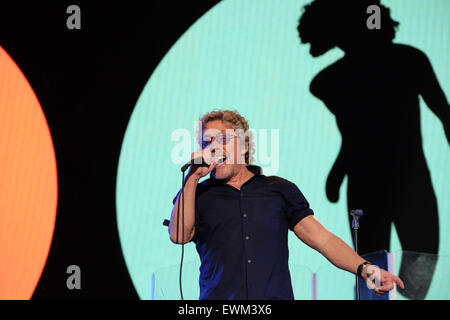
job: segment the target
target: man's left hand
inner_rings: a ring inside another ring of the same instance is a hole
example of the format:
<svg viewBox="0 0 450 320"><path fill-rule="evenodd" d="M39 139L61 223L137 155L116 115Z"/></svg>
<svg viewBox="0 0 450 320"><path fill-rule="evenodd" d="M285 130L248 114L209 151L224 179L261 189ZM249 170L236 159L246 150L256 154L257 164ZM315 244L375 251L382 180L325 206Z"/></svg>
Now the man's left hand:
<svg viewBox="0 0 450 320"><path fill-rule="evenodd" d="M367 265L364 269L362 273L362 277L366 282L367 286L371 289L374 289L376 295L380 296L384 295L394 288L394 284L399 285L404 290L404 284L402 280L398 277L393 274L388 272L385 270L373 265Z"/></svg>

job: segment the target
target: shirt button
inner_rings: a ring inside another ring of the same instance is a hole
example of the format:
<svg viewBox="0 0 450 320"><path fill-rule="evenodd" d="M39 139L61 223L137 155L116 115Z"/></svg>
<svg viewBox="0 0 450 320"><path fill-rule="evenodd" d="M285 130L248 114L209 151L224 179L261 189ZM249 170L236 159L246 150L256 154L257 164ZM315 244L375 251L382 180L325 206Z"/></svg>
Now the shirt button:
<svg viewBox="0 0 450 320"><path fill-rule="evenodd" d="M244 218L247 218L247 214L245 212L243 215Z"/></svg>
<svg viewBox="0 0 450 320"><path fill-rule="evenodd" d="M247 261L249 265L252 261L250 259L247 260Z"/></svg>
<svg viewBox="0 0 450 320"><path fill-rule="evenodd" d="M245 240L249 240L249 236L247 236L246 235Z"/></svg>

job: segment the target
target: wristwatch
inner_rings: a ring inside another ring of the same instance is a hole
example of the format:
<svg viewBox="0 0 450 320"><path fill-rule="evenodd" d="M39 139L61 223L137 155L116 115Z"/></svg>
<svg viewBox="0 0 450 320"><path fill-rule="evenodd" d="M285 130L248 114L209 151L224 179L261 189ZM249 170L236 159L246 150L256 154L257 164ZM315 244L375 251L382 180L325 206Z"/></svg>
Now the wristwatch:
<svg viewBox="0 0 450 320"><path fill-rule="evenodd" d="M360 277L362 277L362 272L364 268L365 265L371 264L370 262L366 261L362 263L358 266L357 271L357 275Z"/></svg>

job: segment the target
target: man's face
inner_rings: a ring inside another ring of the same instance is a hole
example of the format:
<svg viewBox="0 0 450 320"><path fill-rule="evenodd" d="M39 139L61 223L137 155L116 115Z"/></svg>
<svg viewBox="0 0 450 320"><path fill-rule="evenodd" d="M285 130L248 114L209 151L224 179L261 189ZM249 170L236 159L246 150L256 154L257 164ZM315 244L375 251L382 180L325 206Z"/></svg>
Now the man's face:
<svg viewBox="0 0 450 320"><path fill-rule="evenodd" d="M217 165L215 169L212 172L215 178L222 180L228 180L238 172L241 166L245 166L244 155L246 151L246 146L240 146L240 142L230 122L218 120L206 122L203 134L203 147L210 151L211 156L219 159L226 156L226 160L222 163Z"/></svg>

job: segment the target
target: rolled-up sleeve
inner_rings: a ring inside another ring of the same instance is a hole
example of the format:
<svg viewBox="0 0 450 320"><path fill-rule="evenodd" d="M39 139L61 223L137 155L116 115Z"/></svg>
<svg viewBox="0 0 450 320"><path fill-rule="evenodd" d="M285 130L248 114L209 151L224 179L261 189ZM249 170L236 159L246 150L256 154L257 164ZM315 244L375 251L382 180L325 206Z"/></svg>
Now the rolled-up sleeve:
<svg viewBox="0 0 450 320"><path fill-rule="evenodd" d="M283 187L283 196L285 200L286 208L286 216L288 223L289 230L293 230L296 224L300 221L307 216L315 214L309 206L308 202L298 187L293 183L288 183L284 189Z"/></svg>

